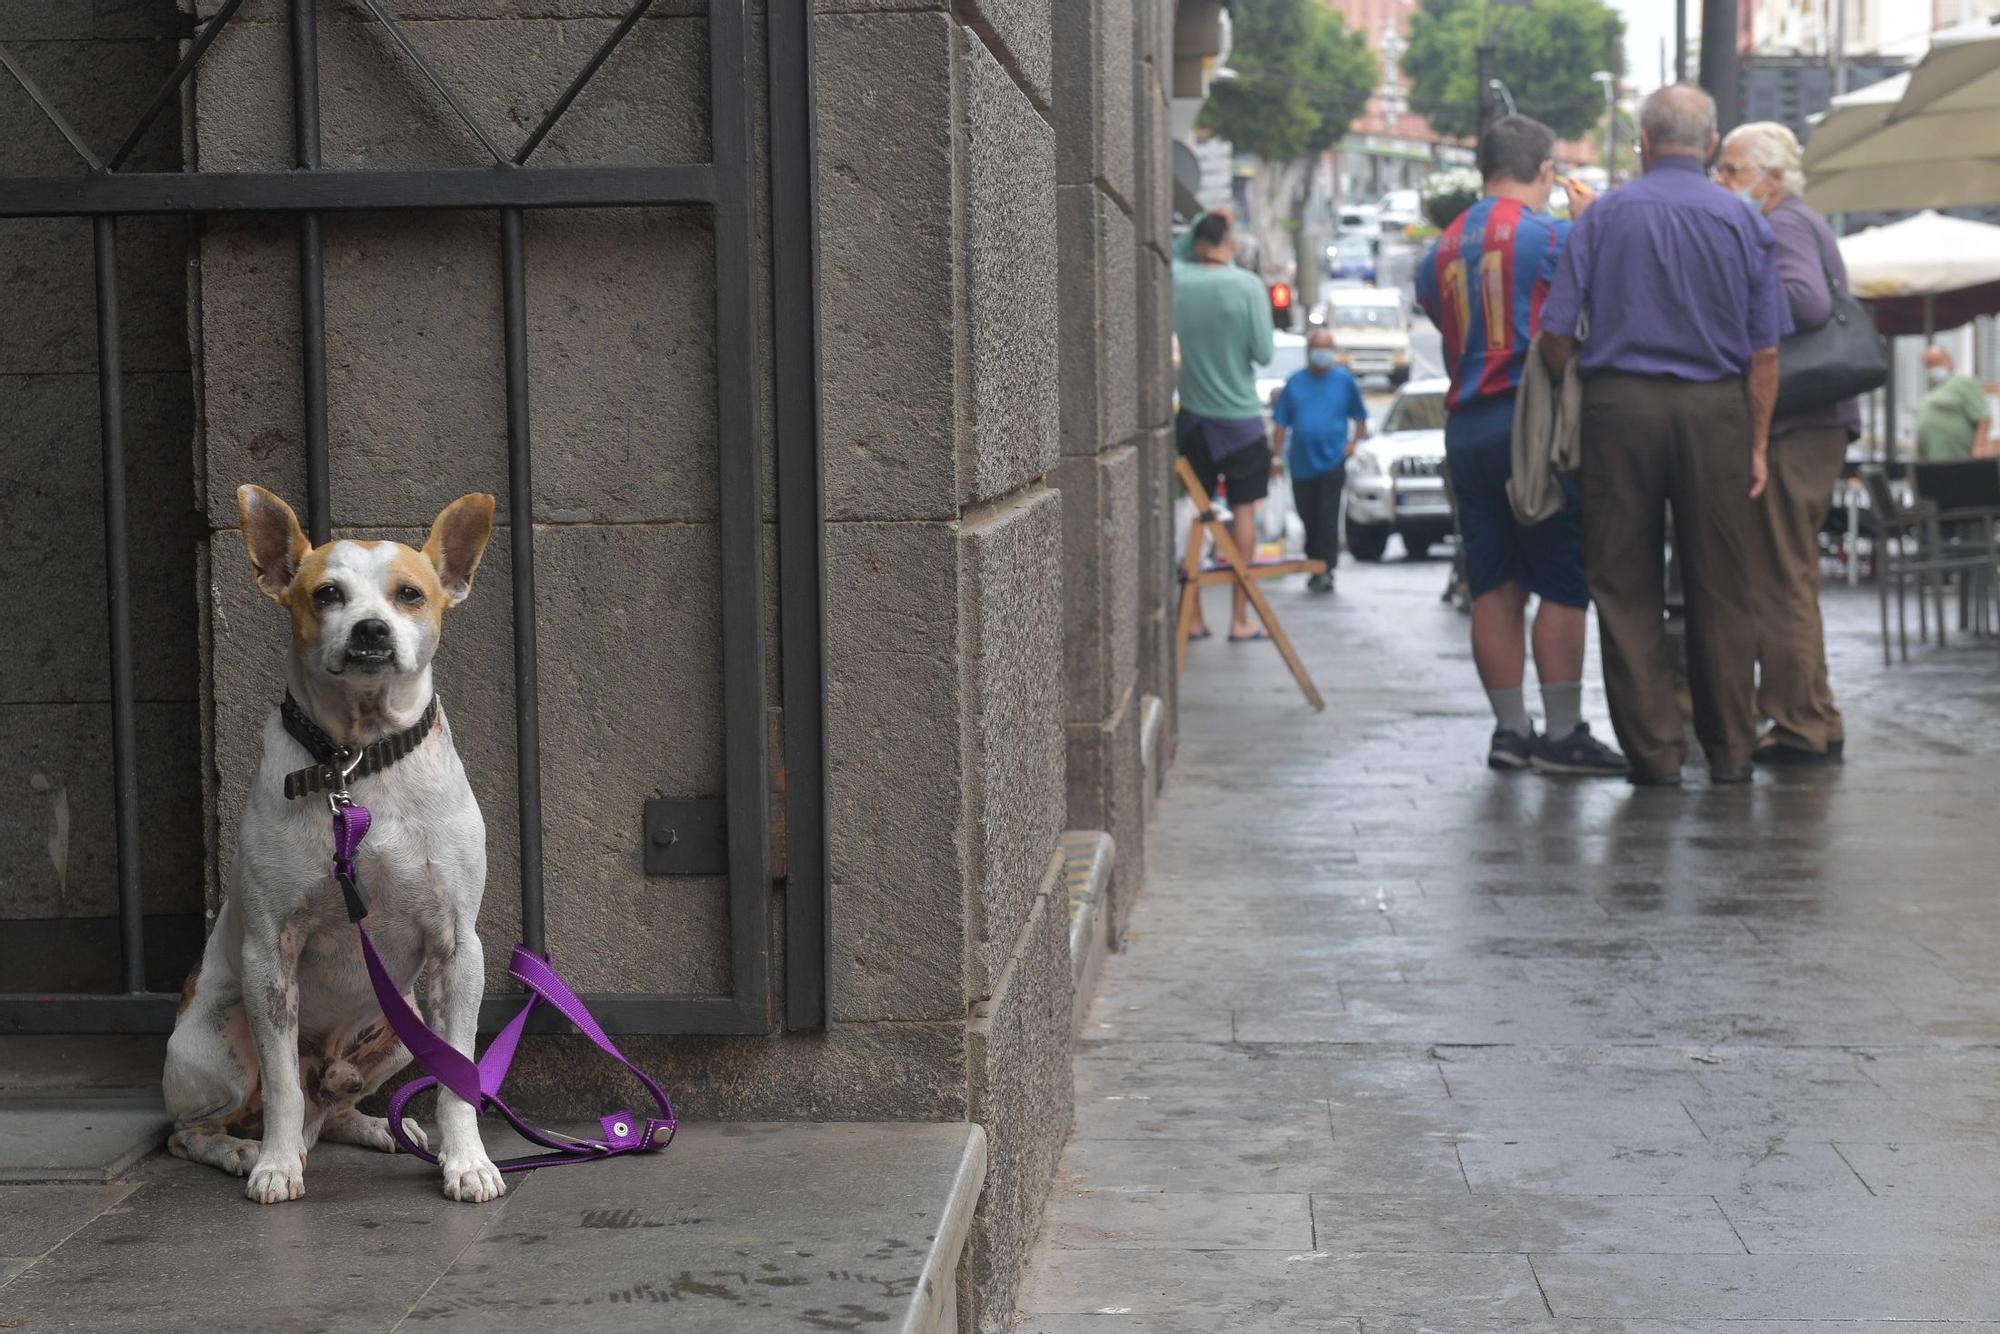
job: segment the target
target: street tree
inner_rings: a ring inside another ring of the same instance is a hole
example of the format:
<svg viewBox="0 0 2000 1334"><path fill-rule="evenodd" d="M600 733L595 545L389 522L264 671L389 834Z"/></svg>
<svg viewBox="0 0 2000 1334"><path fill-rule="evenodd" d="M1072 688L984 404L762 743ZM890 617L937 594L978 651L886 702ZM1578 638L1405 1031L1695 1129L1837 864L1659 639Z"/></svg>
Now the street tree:
<svg viewBox="0 0 2000 1334"><path fill-rule="evenodd" d="M1281 227L1266 230L1266 244L1281 237L1289 249L1303 229L1313 176L1323 154L1343 137L1363 109L1379 77L1379 66L1362 33L1348 29L1343 16L1316 0L1237 0L1230 64L1238 77L1212 86L1200 122L1243 152L1260 158L1267 167L1263 180L1273 206L1282 218ZM1310 297L1317 266L1299 264L1299 276Z"/></svg>
<svg viewBox="0 0 2000 1334"><path fill-rule="evenodd" d="M1411 104L1443 135L1468 138L1477 132L1477 48L1488 25L1494 42L1496 75L1506 86L1519 112L1545 122L1562 138L1576 139L1601 123L1605 100L1603 87L1590 76L1595 70L1623 71L1624 20L1606 0L1535 0L1528 6L1479 0L1420 0L1400 67L1411 78Z"/></svg>

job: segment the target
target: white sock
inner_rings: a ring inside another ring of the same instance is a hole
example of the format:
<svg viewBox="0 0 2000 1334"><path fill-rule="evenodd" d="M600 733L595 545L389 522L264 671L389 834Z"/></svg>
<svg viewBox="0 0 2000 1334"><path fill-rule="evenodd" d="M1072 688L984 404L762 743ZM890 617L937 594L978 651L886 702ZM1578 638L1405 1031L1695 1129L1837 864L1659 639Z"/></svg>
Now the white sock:
<svg viewBox="0 0 2000 1334"><path fill-rule="evenodd" d="M1525 706L1523 689L1519 688L1502 690L1486 690L1500 729L1524 736L1531 735L1532 724Z"/></svg>
<svg viewBox="0 0 2000 1334"><path fill-rule="evenodd" d="M1580 682L1543 683L1540 689L1545 710L1545 735L1553 740L1561 740L1571 735L1581 723L1581 697L1582 687Z"/></svg>

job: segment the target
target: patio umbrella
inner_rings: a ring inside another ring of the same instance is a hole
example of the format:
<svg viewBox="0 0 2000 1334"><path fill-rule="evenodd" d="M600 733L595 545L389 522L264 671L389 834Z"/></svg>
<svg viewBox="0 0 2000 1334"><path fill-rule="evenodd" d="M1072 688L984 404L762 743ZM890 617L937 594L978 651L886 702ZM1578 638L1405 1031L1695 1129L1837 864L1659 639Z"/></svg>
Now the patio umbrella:
<svg viewBox="0 0 2000 1334"><path fill-rule="evenodd" d="M1927 54L1911 72L1839 99L1811 134L1805 152L1806 202L1825 213L1911 208L1941 208L2000 203L2000 26L1976 22L1933 34Z"/></svg>
<svg viewBox="0 0 2000 1334"><path fill-rule="evenodd" d="M1905 72L1833 98L1827 111L1811 118L1805 150L1806 165L1808 169L1881 127L1907 90L1911 75Z"/></svg>
<svg viewBox="0 0 2000 1334"><path fill-rule="evenodd" d="M1840 238L1839 244L1852 292L1869 303L1878 328L1885 335L1925 334L1963 324L1977 315L2000 313L2000 227L1925 211L1910 218Z"/></svg>

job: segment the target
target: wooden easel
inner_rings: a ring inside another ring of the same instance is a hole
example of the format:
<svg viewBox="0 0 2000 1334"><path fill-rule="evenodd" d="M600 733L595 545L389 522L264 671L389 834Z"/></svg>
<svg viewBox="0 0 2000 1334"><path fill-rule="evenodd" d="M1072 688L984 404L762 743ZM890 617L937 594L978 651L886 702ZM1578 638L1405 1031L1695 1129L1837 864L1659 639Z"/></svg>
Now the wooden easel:
<svg viewBox="0 0 2000 1334"><path fill-rule="evenodd" d="M1316 711L1324 711L1324 701L1258 585L1261 578L1295 574L1319 574L1327 572L1325 561L1302 558L1247 562L1236 546L1230 528L1217 517L1211 501L1185 458L1175 459L1176 476L1196 508L1196 517L1190 526L1181 573L1181 588L1177 630L1177 669L1184 671L1190 630L1202 588L1217 585L1234 585L1242 587L1273 644L1277 647L1305 697ZM1205 566L1201 563L1205 535L1213 538L1220 562Z"/></svg>

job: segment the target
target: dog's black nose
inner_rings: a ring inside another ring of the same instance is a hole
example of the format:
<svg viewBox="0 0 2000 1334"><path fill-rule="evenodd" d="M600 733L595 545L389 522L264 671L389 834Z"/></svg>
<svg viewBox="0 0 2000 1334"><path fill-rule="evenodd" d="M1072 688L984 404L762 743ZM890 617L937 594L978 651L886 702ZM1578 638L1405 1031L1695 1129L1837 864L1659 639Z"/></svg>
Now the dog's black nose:
<svg viewBox="0 0 2000 1334"><path fill-rule="evenodd" d="M392 647L392 631L387 622L380 619L366 619L355 624L350 634L350 648L360 651L378 651Z"/></svg>

